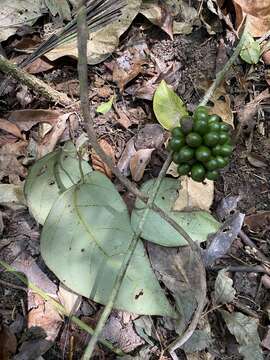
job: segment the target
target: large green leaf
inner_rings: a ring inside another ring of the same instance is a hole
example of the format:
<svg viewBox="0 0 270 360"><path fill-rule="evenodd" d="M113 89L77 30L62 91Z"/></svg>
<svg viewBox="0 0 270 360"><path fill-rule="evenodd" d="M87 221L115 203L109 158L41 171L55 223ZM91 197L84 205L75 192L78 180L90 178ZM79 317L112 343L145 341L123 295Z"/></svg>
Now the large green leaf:
<svg viewBox="0 0 270 360"><path fill-rule="evenodd" d="M32 167L26 180L24 189L25 195L30 212L39 223L43 225L53 204L60 194L61 192L77 183L81 180L81 175L76 150L72 142L67 142L64 147L46 155L35 163ZM82 170L84 174L90 173L92 170L88 162L82 161Z"/></svg>
<svg viewBox="0 0 270 360"><path fill-rule="evenodd" d="M156 117L159 122L165 129L169 130L179 125L180 118L188 114L184 103L178 95L168 86L164 80L162 80L155 92L153 100L153 109Z"/></svg>
<svg viewBox="0 0 270 360"><path fill-rule="evenodd" d="M214 233L219 229L220 225L209 213L204 211L183 212L171 211L177 197L177 191L179 188L179 181L171 178L165 178L162 182L161 186L154 203L162 209L180 225L189 235L194 241L202 242L207 240L207 238L210 233ZM183 237L157 213L153 211L150 211L146 219L142 234L143 239L165 246L183 246L187 244ZM143 212L146 205L142 201L137 199L132 213L131 222L133 227L136 227ZM142 191L149 194L150 190L153 188L155 180L150 180L142 185Z"/></svg>
<svg viewBox="0 0 270 360"><path fill-rule="evenodd" d="M98 172L92 172L87 178L85 183L74 186L62 194L55 203L44 225L41 237L41 253L47 265L63 283L76 292L102 304L106 304L112 289L113 284L133 236L128 210L122 199L111 182L102 174ZM149 261L141 241L140 241L134 253L116 301L116 308L140 314L163 315L174 316L175 314L168 302L150 266Z"/></svg>
<svg viewBox="0 0 270 360"><path fill-rule="evenodd" d="M260 58L261 52L260 44L250 35L252 34L247 33L246 36L243 46L243 47L240 52L240 57L246 62L250 64L256 64L258 63Z"/></svg>

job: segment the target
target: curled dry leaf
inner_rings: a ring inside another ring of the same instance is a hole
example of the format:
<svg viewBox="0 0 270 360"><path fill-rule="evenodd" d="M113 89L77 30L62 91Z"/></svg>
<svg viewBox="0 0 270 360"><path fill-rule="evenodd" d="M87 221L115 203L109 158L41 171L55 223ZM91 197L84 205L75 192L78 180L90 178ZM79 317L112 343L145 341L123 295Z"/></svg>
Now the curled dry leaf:
<svg viewBox="0 0 270 360"><path fill-rule="evenodd" d="M140 10L140 13L144 15L147 19L160 28L169 35L169 36L173 41L173 18L172 14L169 10L168 6L163 2L158 2L154 0L149 0L151 1L144 1Z"/></svg>
<svg viewBox="0 0 270 360"><path fill-rule="evenodd" d="M108 178L112 178L112 172L110 169L101 159L94 151L91 157L93 170L94 169L97 171L99 171L106 175ZM105 139L101 139L99 142L100 147L101 147L108 157L110 157L114 164L115 160L115 153L113 148Z"/></svg>
<svg viewBox="0 0 270 360"><path fill-rule="evenodd" d="M248 215L247 215L245 219L245 225L248 227L249 231L257 233L262 232L264 232L270 230L270 211L260 211L254 214Z"/></svg>
<svg viewBox="0 0 270 360"><path fill-rule="evenodd" d="M129 166L131 158L136 154L136 150L134 144L134 138L133 138L128 141L124 150L120 158L117 166L123 175L128 176L130 175L130 170Z"/></svg>
<svg viewBox="0 0 270 360"><path fill-rule="evenodd" d="M22 135L21 131L17 125L5 119L1 118L0 119L0 129L5 131L19 138L23 139L23 135Z"/></svg>
<svg viewBox="0 0 270 360"><path fill-rule="evenodd" d="M0 314L0 359L3 360L11 360L16 352L17 346L17 341L15 336L9 328L9 327L3 324L2 321L2 317Z"/></svg>
<svg viewBox="0 0 270 360"><path fill-rule="evenodd" d="M124 90L125 85L139 75L143 70L143 64L147 63L147 61L143 49L131 48L125 51L116 61L113 68L113 81L116 82L121 92Z"/></svg>
<svg viewBox="0 0 270 360"><path fill-rule="evenodd" d="M154 150L154 148L150 149L141 149L136 152L132 157L130 161L130 169L132 177L132 179L136 182L140 181L142 179L146 167L149 163L151 159L151 155Z"/></svg>
<svg viewBox="0 0 270 360"><path fill-rule="evenodd" d="M207 180L203 183L199 183L192 180L189 176L185 176L181 178L181 187L179 191L179 195L174 205L173 210L176 211L190 211L196 209L204 210L209 211L213 201L214 195L214 185L213 181Z"/></svg>
<svg viewBox="0 0 270 360"><path fill-rule="evenodd" d="M254 167L259 168L267 168L268 166L268 165L265 158L261 156L256 154L253 154L249 153L247 157L248 162Z"/></svg>
<svg viewBox="0 0 270 360"><path fill-rule="evenodd" d="M233 0L236 12L236 18L237 28L241 25L245 16L247 16L247 20L249 24L249 31L253 37L258 37L262 36L270 30L270 4L269 0Z"/></svg>
<svg viewBox="0 0 270 360"><path fill-rule="evenodd" d="M28 73L33 74L37 74L50 70L54 68L54 66L50 61L42 59L43 58L39 58L32 63L26 66L25 69Z"/></svg>
<svg viewBox="0 0 270 360"><path fill-rule="evenodd" d="M57 111L52 110L34 109L28 109L26 110L18 110L10 112L9 115L8 120L17 125L21 131L28 131L34 126L38 124L43 122L46 123L53 125L58 121L59 117L62 114Z"/></svg>

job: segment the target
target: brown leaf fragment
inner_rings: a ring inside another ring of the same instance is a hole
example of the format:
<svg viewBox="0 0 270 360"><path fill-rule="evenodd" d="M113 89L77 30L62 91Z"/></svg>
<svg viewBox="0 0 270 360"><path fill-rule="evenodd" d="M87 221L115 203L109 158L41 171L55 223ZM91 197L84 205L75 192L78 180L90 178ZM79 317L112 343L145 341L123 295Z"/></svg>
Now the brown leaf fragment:
<svg viewBox="0 0 270 360"><path fill-rule="evenodd" d="M248 162L254 167L259 168L264 168L268 167L268 165L266 161L262 156L255 154L249 154L247 157Z"/></svg>
<svg viewBox="0 0 270 360"><path fill-rule="evenodd" d="M2 316L0 313L0 360L11 360L16 351L17 347L17 341L15 336L8 326L4 325Z"/></svg>
<svg viewBox="0 0 270 360"><path fill-rule="evenodd" d="M9 115L8 120L15 124L23 131L29 131L32 127L41 122L49 123L50 124L54 125L57 121L60 115L62 114L57 111L52 110L34 109L28 109L26 110L18 110L10 112Z"/></svg>
<svg viewBox="0 0 270 360"><path fill-rule="evenodd" d="M270 4L269 0L233 0L236 10L236 18L237 28L241 25L245 16L247 16L247 20L249 24L249 30L250 34L254 37L258 37L262 36L267 33L270 29Z"/></svg>
<svg viewBox="0 0 270 360"><path fill-rule="evenodd" d="M135 142L135 148L138 149L143 149L156 148L154 149L160 148L164 141L164 129L158 124L148 124L141 128L137 135Z"/></svg>
<svg viewBox="0 0 270 360"><path fill-rule="evenodd" d="M108 165L104 163L100 157L94 152L93 153L91 156L92 164L93 168L97 171L99 171L106 175L107 177L111 179L112 177L112 172ZM115 162L115 153L113 148L105 139L101 139L99 142L100 147L101 147L106 154L106 155L110 157L114 164Z"/></svg>
<svg viewBox="0 0 270 360"><path fill-rule="evenodd" d="M245 225L247 225L248 229L253 232L258 233L262 231L264 232L270 229L270 211L258 211L258 212L254 214L248 215L245 218Z"/></svg>
<svg viewBox="0 0 270 360"><path fill-rule="evenodd" d="M116 82L121 92L123 92L125 86L129 82L138 76L143 70L143 65L147 63L147 61L143 50L135 48L130 48L125 51L116 61L113 68L113 81Z"/></svg>
<svg viewBox="0 0 270 360"><path fill-rule="evenodd" d="M19 141L14 143L8 143L4 145L0 148L0 180L7 175L10 183L19 184L20 182L20 177L24 178L27 174L27 170L21 163L17 158L26 156L27 149L27 142L23 141Z"/></svg>
<svg viewBox="0 0 270 360"><path fill-rule="evenodd" d="M133 138L128 141L124 150L118 162L117 166L123 175L128 176L130 175L130 168L129 166L131 158L136 154L136 150L134 144L134 138Z"/></svg>
<svg viewBox="0 0 270 360"><path fill-rule="evenodd" d="M19 129L17 125L5 119L1 118L0 119L0 129L5 131L19 138L23 139L23 136L20 129Z"/></svg>
<svg viewBox="0 0 270 360"><path fill-rule="evenodd" d="M125 111L117 107L115 107L115 111L116 111L118 116L116 117L116 121L126 129L128 129L132 124L132 123L127 115Z"/></svg>
<svg viewBox="0 0 270 360"><path fill-rule="evenodd" d="M150 149L141 149L136 152L132 157L130 161L130 167L132 178L133 180L137 182L141 180L144 174L144 172L146 167L149 163L151 159L151 155L154 150L154 148Z"/></svg>
<svg viewBox="0 0 270 360"><path fill-rule="evenodd" d="M50 61L46 59L38 58L38 59L26 66L25 69L28 73L33 74L37 74L50 70L54 68L54 66Z"/></svg>

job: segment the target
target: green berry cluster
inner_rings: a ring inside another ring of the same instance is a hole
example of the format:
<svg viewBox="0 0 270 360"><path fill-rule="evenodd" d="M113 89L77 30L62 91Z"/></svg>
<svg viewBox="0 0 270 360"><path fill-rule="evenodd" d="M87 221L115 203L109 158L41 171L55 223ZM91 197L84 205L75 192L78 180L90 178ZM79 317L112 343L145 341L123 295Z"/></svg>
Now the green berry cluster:
<svg viewBox="0 0 270 360"><path fill-rule="evenodd" d="M169 149L173 151L173 160L178 166L178 173L181 175L190 175L194 181L202 182L206 178L213 181L217 179L219 174L219 170L228 164L233 149L229 132L230 128L218 115L209 115L206 107L198 107L192 116L183 116L180 121L180 126L171 130L172 138L169 143Z"/></svg>

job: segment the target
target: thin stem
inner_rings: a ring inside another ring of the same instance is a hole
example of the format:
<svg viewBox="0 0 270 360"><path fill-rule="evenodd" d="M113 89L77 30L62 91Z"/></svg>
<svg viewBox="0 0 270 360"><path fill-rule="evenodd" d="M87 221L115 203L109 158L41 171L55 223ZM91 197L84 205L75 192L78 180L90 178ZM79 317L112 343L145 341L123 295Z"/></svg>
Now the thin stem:
<svg viewBox="0 0 270 360"><path fill-rule="evenodd" d="M62 305L33 283L29 282L27 278L21 274L17 272L17 270L2 260L0 260L0 264L5 270L14 274L19 280L45 300L50 302L58 312L65 316L69 317L70 320L77 325L83 330L87 332L92 335L94 332L94 330L74 315L70 316L70 315ZM114 347L112 344L105 340L100 340L100 342L110 350L118 355L124 356L124 353L119 349Z"/></svg>
<svg viewBox="0 0 270 360"><path fill-rule="evenodd" d="M232 55L227 62L220 72L217 73L215 79L209 89L208 89L199 105L200 106L206 105L213 95L215 91L219 86L228 72L231 67L232 66L239 55L245 41L248 30L247 22L246 22L240 39Z"/></svg>

